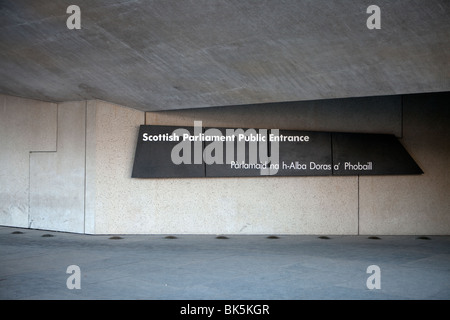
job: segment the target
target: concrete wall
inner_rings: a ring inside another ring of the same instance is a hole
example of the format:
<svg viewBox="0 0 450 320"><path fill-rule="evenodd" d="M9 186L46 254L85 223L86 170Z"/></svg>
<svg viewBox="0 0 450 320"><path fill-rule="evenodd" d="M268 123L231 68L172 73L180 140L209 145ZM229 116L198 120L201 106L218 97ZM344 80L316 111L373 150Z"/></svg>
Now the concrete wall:
<svg viewBox="0 0 450 320"><path fill-rule="evenodd" d="M155 200L150 187L152 182L141 184L136 180L131 179L131 174L139 125L145 122L145 112L131 109L101 101L96 100L88 102L86 167L87 165L86 196L86 233L156 233L151 224L154 213L153 207L148 203Z"/></svg>
<svg viewBox="0 0 450 320"><path fill-rule="evenodd" d="M8 225L22 227L30 227L30 158L31 152L56 152L57 112L57 104L2 95L0 95L0 218L0 225Z"/></svg>
<svg viewBox="0 0 450 320"><path fill-rule="evenodd" d="M30 152L30 212L29 227L34 228L76 232L83 233L84 229L85 183L85 124L86 102L67 102L58 104L57 131L57 145L56 152Z"/></svg>
<svg viewBox="0 0 450 320"><path fill-rule="evenodd" d="M423 170L424 174L420 176L405 176L393 177L389 176L375 177L360 177L360 233L368 234L450 234L450 136L450 94L439 94L408 95L404 97L403 120L403 136L402 143Z"/></svg>
<svg viewBox="0 0 450 320"><path fill-rule="evenodd" d="M2 106L0 116L0 155L0 224L22 227L78 232L84 232L84 195L85 173L85 118L86 102L69 102L58 104L0 95Z"/></svg>
<svg viewBox="0 0 450 320"><path fill-rule="evenodd" d="M36 228L102 234L125 233L280 234L450 234L449 170L447 166L449 155L449 93L304 102L146 113L98 100L55 104L2 96L1 138L0 177L2 186L0 224ZM283 177L175 179L130 179L139 125L146 123L158 125L193 125L193 120L203 120L203 126L265 128L382 133L392 133L398 136L426 174L419 176L343 177ZM26 126L22 119L29 119Z"/></svg>

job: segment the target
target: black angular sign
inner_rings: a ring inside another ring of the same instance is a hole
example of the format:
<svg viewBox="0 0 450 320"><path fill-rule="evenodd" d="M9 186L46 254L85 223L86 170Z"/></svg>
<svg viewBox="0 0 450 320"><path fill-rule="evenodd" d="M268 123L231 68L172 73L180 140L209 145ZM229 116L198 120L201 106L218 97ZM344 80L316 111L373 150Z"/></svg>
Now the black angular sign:
<svg viewBox="0 0 450 320"><path fill-rule="evenodd" d="M422 174L423 172L394 135L377 134L332 133L332 140L333 162L335 165L334 175L393 175L416 174Z"/></svg>
<svg viewBox="0 0 450 320"><path fill-rule="evenodd" d="M204 164L201 159L199 164L194 164L194 153L186 155L186 159L190 159L190 163L181 163L177 164L172 161L171 156L172 152L179 142L172 133L176 129L193 135L194 127L182 127L154 126L148 126L142 125L140 127L132 174L132 177L141 178L164 178L187 177L200 177L204 176ZM202 149L204 145L194 146L194 142L190 143L193 151L196 147Z"/></svg>
<svg viewBox="0 0 450 320"><path fill-rule="evenodd" d="M423 172L394 135L382 134L339 133L267 129L215 128L202 128L201 126L187 127L159 126L144 125L140 127L132 174L133 178L171 178L194 177L243 177L276 176L387 175L422 174Z"/></svg>
<svg viewBox="0 0 450 320"><path fill-rule="evenodd" d="M331 175L332 171L332 156L330 147L331 143L331 133L321 132L309 132L293 131L279 130L280 137L287 137L288 141L279 141L279 169L276 175L279 176L324 176ZM303 137L307 137L307 141L289 141L289 137Z"/></svg>
<svg viewBox="0 0 450 320"><path fill-rule="evenodd" d="M235 137L223 142L219 141L205 141L205 153L212 156L212 160L218 160L212 163L206 161L205 166L205 177L233 177L240 176L245 177L260 176L260 170L259 166L255 166L242 168L242 164L257 164L262 162L260 155L263 148L267 148L267 144L257 143L250 141L244 141L239 142L239 134L244 134L250 130L253 130L253 136L257 135L256 130L252 129L236 129L214 128L205 128L206 136L212 138L218 136ZM242 154L242 159L239 158L238 154ZM215 154L220 152L220 156ZM222 145L222 150L220 149ZM254 156L252 160L252 155Z"/></svg>

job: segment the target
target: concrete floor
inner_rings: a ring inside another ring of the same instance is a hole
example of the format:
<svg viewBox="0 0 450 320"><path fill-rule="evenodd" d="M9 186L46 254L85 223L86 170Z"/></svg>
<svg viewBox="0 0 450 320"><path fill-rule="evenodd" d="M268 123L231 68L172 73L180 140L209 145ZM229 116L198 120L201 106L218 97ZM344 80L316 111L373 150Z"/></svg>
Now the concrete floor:
<svg viewBox="0 0 450 320"><path fill-rule="evenodd" d="M231 235L226 239L217 239L215 235L177 235L175 239L168 239L163 235L121 235L121 239L110 239L110 235L85 235L5 227L0 227L0 299L86 299L237 300L370 299L450 299L450 236L429 236L430 240L422 240L414 236L382 236L378 239L370 239L366 236L329 236L330 239L321 239L316 236L280 236L276 239L270 239L263 235ZM369 265L379 265L381 288L369 290L365 284L370 274L366 272ZM81 289L68 289L66 283L71 274L65 273L69 265L79 265Z"/></svg>

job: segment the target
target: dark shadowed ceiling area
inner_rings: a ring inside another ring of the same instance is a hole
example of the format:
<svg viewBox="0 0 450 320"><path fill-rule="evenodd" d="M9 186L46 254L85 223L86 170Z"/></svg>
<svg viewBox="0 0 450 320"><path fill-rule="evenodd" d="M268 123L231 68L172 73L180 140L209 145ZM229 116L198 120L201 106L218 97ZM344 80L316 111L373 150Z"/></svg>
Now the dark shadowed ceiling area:
<svg viewBox="0 0 450 320"><path fill-rule="evenodd" d="M444 91L450 91L450 0L380 0L374 1L318 0L127 0L118 1L98 0L93 1L77 0L64 1L24 0L0 1L0 93L54 102L76 100L99 99L146 111L181 109L285 101L294 101ZM381 29L368 29L366 22L370 15L366 11L370 4L377 4L381 10ZM81 29L67 29L66 22L70 15L65 10L72 4L78 5L81 12Z"/></svg>

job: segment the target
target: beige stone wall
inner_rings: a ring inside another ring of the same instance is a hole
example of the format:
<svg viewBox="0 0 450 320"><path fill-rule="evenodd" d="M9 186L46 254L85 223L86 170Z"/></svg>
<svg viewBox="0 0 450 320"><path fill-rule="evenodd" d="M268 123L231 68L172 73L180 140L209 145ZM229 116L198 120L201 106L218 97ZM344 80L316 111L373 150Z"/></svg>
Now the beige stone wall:
<svg viewBox="0 0 450 320"><path fill-rule="evenodd" d="M84 229L85 183L85 143L86 101L66 102L58 104L57 127L57 141L56 152L31 152L29 169L30 175L30 211L29 228L35 228L84 233Z"/></svg>
<svg viewBox="0 0 450 320"><path fill-rule="evenodd" d="M145 231L152 234L149 224L153 212L149 203L152 197L151 190L147 190L135 180L131 179L131 174L139 125L145 121L145 112L138 111L98 100L88 102L87 134L86 165L87 170L86 189L86 233L141 233Z"/></svg>
<svg viewBox="0 0 450 320"><path fill-rule="evenodd" d="M417 95L389 97L332 100L147 113L97 100L55 104L1 95L0 132L0 184L0 225L5 225L97 234L132 233L173 234L393 234L450 234L449 168L449 98L448 93L444 100L441 95ZM425 173L420 176L338 177L264 177L242 178L144 179L131 179L131 173L139 125L143 124L192 126L194 120L202 120L204 126L262 128L383 133L395 133Z"/></svg>
<svg viewBox="0 0 450 320"><path fill-rule="evenodd" d="M255 233L270 234L356 234L358 227L358 177L324 177L216 178L194 179L130 179L133 156L139 125L143 124L142 116L134 110L123 108L99 101L95 106L96 164L96 180L95 233L144 233L251 234ZM397 98L379 98L374 100L366 99L349 100L338 103L331 101L322 103L310 102L297 105L288 104L231 108L203 109L173 112L147 113L145 122L160 125L193 125L193 120L202 120L205 126L240 126L250 128L267 127L287 129L324 130L331 127L335 131L345 131L345 124L353 131L368 132L386 132L400 134L400 104ZM371 109L375 121L368 122L368 113L354 111ZM374 112L381 105L384 112ZM87 141L93 140L88 136Z"/></svg>
<svg viewBox="0 0 450 320"><path fill-rule="evenodd" d="M30 211L30 156L36 152L56 152L57 116L57 104L9 96L0 95L0 225L6 225L22 227L29 227L31 222Z"/></svg>

